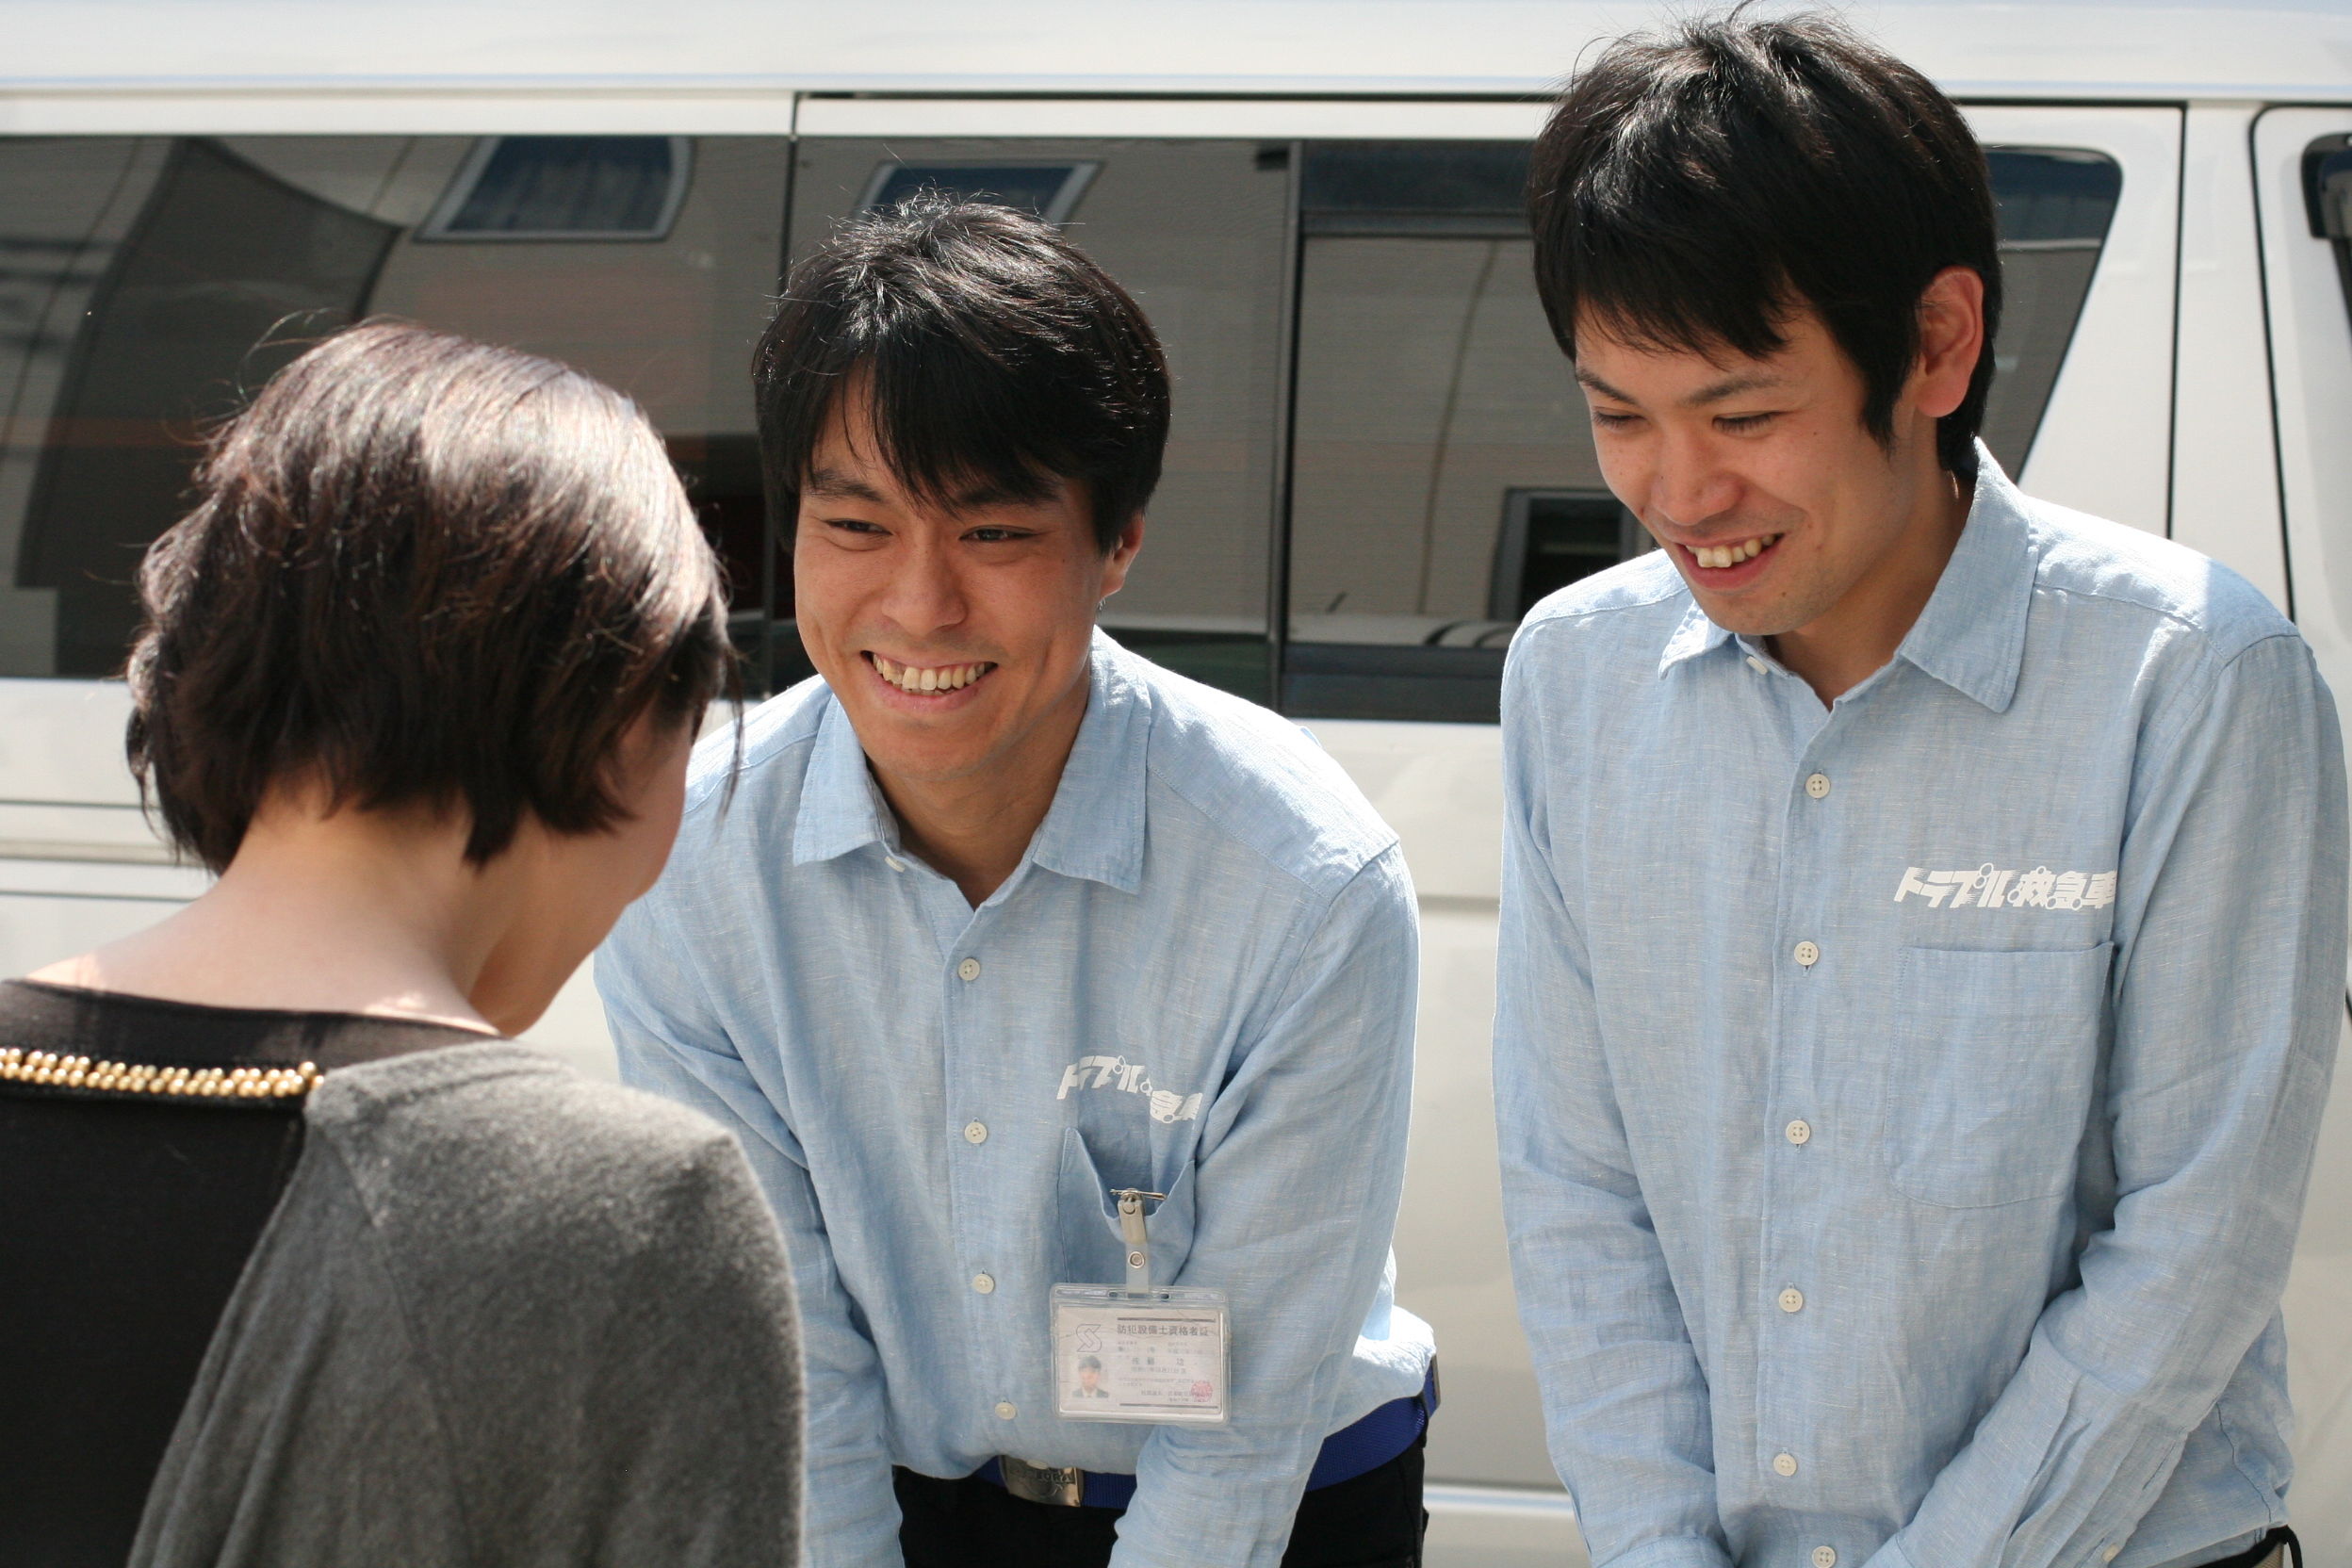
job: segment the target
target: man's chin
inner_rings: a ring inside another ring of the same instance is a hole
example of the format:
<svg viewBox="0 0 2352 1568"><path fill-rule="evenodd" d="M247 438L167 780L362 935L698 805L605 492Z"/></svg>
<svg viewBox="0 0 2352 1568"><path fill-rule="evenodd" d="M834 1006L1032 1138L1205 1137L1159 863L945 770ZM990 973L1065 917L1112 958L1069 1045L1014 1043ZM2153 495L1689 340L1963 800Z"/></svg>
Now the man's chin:
<svg viewBox="0 0 2352 1568"><path fill-rule="evenodd" d="M871 766L879 775L918 784L946 784L985 772L998 751L993 731L988 725L958 715L934 720L888 712L862 714L852 709L848 716Z"/></svg>
<svg viewBox="0 0 2352 1568"><path fill-rule="evenodd" d="M1703 612L1717 626L1734 634L1756 640L1781 635L1794 629L1785 613L1775 613L1775 607L1744 602L1736 596L1721 596L1694 591L1693 596Z"/></svg>

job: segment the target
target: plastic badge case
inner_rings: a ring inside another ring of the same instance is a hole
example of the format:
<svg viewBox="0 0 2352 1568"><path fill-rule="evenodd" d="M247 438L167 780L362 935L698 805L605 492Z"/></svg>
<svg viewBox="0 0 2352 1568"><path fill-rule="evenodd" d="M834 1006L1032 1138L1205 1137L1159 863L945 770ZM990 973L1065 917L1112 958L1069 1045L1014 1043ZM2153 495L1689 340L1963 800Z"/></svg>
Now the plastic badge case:
<svg viewBox="0 0 2352 1568"><path fill-rule="evenodd" d="M1051 1292L1051 1326L1058 1415L1067 1419L1219 1426L1228 1422L1227 1292L1214 1288L1168 1287L1132 1292L1116 1286L1062 1284Z"/></svg>

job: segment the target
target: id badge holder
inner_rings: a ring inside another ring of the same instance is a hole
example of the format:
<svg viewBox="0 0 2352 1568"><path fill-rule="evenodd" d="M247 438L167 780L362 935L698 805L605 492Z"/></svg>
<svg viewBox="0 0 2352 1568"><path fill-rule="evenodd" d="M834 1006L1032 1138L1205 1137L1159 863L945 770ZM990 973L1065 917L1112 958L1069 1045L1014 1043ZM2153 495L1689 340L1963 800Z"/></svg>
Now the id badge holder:
<svg viewBox="0 0 2352 1568"><path fill-rule="evenodd" d="M1228 1295L1221 1289L1152 1286L1143 1202L1164 1196L1128 1188L1115 1193L1128 1254L1125 1285L1056 1284L1050 1297L1052 1369L1057 1393L1055 1413L1064 1419L1214 1426L1229 1422Z"/></svg>

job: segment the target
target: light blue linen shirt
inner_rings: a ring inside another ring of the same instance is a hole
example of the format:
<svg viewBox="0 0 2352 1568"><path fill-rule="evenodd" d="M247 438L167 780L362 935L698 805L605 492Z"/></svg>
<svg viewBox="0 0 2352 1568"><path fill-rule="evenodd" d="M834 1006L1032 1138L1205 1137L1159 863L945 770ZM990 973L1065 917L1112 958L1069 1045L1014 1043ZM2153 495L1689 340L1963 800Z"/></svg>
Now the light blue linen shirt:
<svg viewBox="0 0 2352 1568"><path fill-rule="evenodd" d="M2023 498L1985 455L1970 517L1933 596L1890 662L1825 710L1803 680L1706 619L1662 552L1574 585L1539 605L1511 648L1504 695L1508 821L1495 1076L1511 1241L1554 1456L1599 1567L2140 1568L2214 1557L2285 1518L2288 1416L2278 1307L2344 1002L2346 817L2334 705L2295 629L2238 576L2168 542Z"/></svg>
<svg viewBox="0 0 2352 1568"><path fill-rule="evenodd" d="M596 968L627 1081L705 1109L737 1131L780 1219L799 1288L808 1412L805 1539L811 1565L898 1565L890 1464L959 1478L996 1455L1138 1476L1114 1563L1274 1567L1322 1438L1384 1402L1420 1391L1432 1350L1428 1326L1393 1304L1389 1249L1402 1180L1410 1086L1418 920L1396 840L1334 762L1278 715L1165 672L1097 634L1088 708L1049 813L1013 875L975 910L953 884L904 851L847 717L821 680L802 684L750 716L731 800L726 732L697 751L678 843L662 883L624 917ZM1119 1283L1125 1272L1111 1188L1167 1192L1149 1220L1154 1282L1222 1287L1231 1293L1231 1425L1185 1429L1059 1420L1048 1364L1047 1295L1055 1282Z"/></svg>

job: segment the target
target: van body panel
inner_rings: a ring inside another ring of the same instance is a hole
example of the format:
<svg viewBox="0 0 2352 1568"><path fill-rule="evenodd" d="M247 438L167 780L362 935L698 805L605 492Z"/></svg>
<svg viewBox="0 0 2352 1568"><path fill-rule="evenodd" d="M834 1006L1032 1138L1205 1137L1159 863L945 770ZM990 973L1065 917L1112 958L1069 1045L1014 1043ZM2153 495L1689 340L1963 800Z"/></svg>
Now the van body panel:
<svg viewBox="0 0 2352 1568"><path fill-rule="evenodd" d="M2257 204L2277 470L2298 624L2343 710L2352 703L2352 270L2313 230L2306 188L2306 155L2324 139L2352 139L2352 108L2278 107L2251 116L2244 141ZM2344 1088L2352 1056L2352 1027L2343 1041L2285 1300L2291 1392L2295 1409L2297 1478L2290 1501L2314 1562L2352 1562L2352 1093Z"/></svg>
<svg viewBox="0 0 2352 1568"><path fill-rule="evenodd" d="M2247 148L2256 105L2197 104L2186 110L2182 158L2178 361L2175 374L2169 531L2174 538L2233 567L2291 613L2278 484L2258 241Z"/></svg>
<svg viewBox="0 0 2352 1568"><path fill-rule="evenodd" d="M2165 531L2166 478L2161 455L2169 433L2181 112L2168 107L2055 106L1967 106L1971 125L1986 145L2080 148L2104 153L2122 168L2122 190L2082 310L2023 471L2016 477L2028 494L2160 533ZM2144 460L2119 462L2116 454L2134 451Z"/></svg>
<svg viewBox="0 0 2352 1568"><path fill-rule="evenodd" d="M226 91L311 85L385 90L433 82L474 90L594 86L929 93L964 91L1299 95L1417 93L1514 96L1545 92L1592 41L1651 23L1652 8L1571 0L1385 0L1339 11L1318 0L1175 0L1155 6L1076 7L1064 0L1014 0L978 11L950 0L904 0L887 9L751 0L688 0L651 17L629 0L425 0L400 8L335 7L332 25L288 26L289 6L266 0L215 0L192 25L157 26L153 0L7 0L0 12L10 44L0 90L115 90L168 82ZM2215 95L2277 101L2352 96L2352 16L2322 0L2174 6L2049 0L2026 11L1999 0L1879 0L1854 8L1857 20L1955 93L2115 100Z"/></svg>

